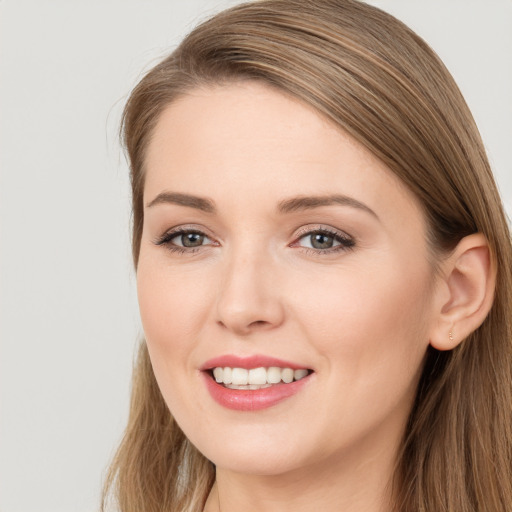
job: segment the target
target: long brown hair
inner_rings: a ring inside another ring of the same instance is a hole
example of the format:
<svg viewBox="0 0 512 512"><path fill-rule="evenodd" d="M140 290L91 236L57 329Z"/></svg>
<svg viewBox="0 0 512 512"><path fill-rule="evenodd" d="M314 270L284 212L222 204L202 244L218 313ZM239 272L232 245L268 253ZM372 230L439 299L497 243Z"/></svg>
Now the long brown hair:
<svg viewBox="0 0 512 512"><path fill-rule="evenodd" d="M430 347L394 475L396 511L406 512L501 512L512 509L512 249L509 229L479 133L463 97L446 68L426 43L398 20L376 8L355 0L262 0L227 9L195 29L170 56L151 70L134 89L124 111L123 136L130 163L133 198L133 257L136 268L142 230L145 151L160 113L169 103L195 87L249 79L262 81L302 100L360 142L387 165L419 199L429 226L428 236L433 256L452 248L465 236L478 231L486 236L498 274L493 306L484 323L454 350L442 353ZM112 490L122 512L200 511L214 480L214 467L188 441L174 421L161 396L143 342L135 368L129 422L106 482L103 506Z"/></svg>

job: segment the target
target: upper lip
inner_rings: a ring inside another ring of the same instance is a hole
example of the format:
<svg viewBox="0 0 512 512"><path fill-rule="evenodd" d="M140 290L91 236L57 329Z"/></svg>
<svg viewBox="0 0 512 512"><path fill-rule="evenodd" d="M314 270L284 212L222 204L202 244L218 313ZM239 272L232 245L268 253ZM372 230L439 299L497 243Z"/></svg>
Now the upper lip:
<svg viewBox="0 0 512 512"><path fill-rule="evenodd" d="M262 367L275 367L297 369L309 369L309 367L307 366L264 355L258 354L243 357L229 354L225 354L211 359L205 362L200 368L200 370L205 371L218 367L225 367L250 369Z"/></svg>

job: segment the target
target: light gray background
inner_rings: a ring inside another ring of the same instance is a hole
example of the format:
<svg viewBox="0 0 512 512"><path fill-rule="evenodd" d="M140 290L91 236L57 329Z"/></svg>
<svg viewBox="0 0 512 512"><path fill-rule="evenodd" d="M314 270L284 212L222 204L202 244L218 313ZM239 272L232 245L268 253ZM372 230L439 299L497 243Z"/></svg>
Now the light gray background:
<svg viewBox="0 0 512 512"><path fill-rule="evenodd" d="M0 512L83 512L97 510L102 475L126 421L133 350L140 332L129 246L129 195L126 164L118 145L117 129L123 102L137 79L203 17L237 1L201 0L0 0L0 153L1 285L0 422ZM512 204L512 166L510 148L512 141L512 0L376 0L371 1L405 21L434 47L454 74L478 122L509 212Z"/></svg>

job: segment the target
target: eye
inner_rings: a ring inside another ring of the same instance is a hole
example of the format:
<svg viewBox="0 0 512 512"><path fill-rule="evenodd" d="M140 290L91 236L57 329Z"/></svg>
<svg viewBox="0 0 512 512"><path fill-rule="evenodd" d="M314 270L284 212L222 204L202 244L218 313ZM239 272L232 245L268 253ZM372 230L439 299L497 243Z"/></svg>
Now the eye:
<svg viewBox="0 0 512 512"><path fill-rule="evenodd" d="M341 232L331 230L326 228L311 230L301 235L299 239L292 245L295 246L302 247L317 253L327 253L345 250L352 248L355 244L354 239L347 235Z"/></svg>
<svg viewBox="0 0 512 512"><path fill-rule="evenodd" d="M194 252L204 246L215 244L206 234L198 230L186 229L182 228L165 233L163 236L155 241L155 245L161 245L166 246L170 251L185 252Z"/></svg>
<svg viewBox="0 0 512 512"><path fill-rule="evenodd" d="M321 232L317 232L308 235L302 238L303 243L302 246L308 247L316 249L328 249L341 244L333 235Z"/></svg>
<svg viewBox="0 0 512 512"><path fill-rule="evenodd" d="M178 234L169 239L169 243L170 242L178 246L191 248L192 247L198 247L204 244L205 240L208 241L210 240L203 234L198 232L183 232L180 234Z"/></svg>

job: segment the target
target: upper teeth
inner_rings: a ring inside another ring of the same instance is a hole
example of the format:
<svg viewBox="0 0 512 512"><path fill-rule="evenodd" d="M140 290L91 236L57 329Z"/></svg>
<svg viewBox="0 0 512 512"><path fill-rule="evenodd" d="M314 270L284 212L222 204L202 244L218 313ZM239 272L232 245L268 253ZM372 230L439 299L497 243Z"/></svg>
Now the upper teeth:
<svg viewBox="0 0 512 512"><path fill-rule="evenodd" d="M294 370L290 368L270 367L268 368L262 367L251 369L224 367L217 367L212 371L216 382L231 386L250 386L265 387L282 382L286 383L290 383L294 380L299 380L308 375L308 369L300 369Z"/></svg>

